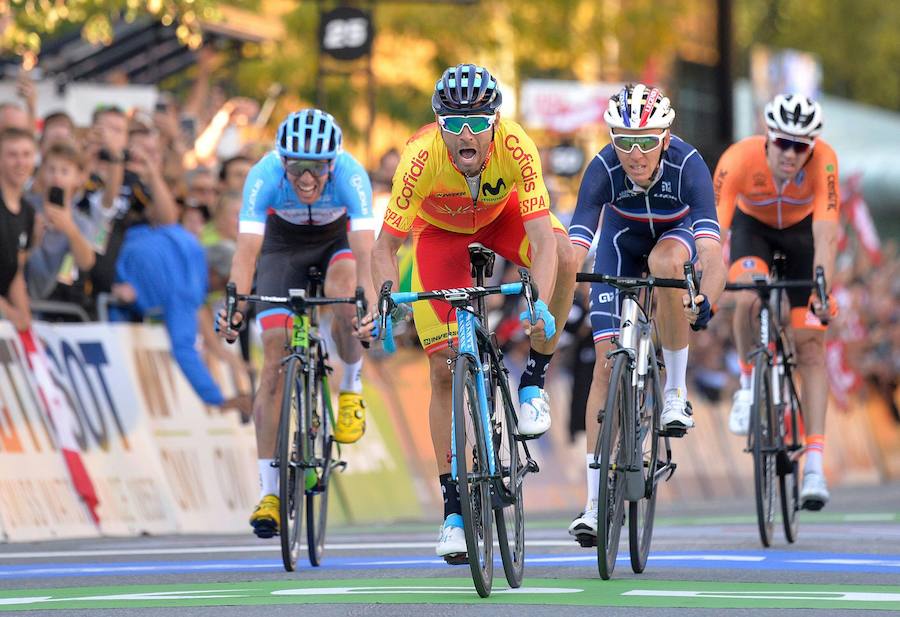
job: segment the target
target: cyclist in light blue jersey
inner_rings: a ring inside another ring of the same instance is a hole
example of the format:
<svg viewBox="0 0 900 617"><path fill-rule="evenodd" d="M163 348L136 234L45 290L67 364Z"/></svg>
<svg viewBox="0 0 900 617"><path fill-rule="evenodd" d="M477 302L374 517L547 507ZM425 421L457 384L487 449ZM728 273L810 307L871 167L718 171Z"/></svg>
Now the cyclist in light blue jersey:
<svg viewBox="0 0 900 617"><path fill-rule="evenodd" d="M374 238L371 185L365 169L349 154L342 150L341 130L330 114L317 109L305 109L289 114L277 131L276 148L254 165L245 182L236 253L232 262L231 278L240 294L250 293L255 269L258 295L284 296L290 288L306 288L309 267L315 266L325 274L324 291L326 296L349 297L361 284L370 303L375 299L370 272L370 256ZM260 502L249 520L258 537L270 537L279 531L278 470L271 465L274 454L283 378L278 374L286 336L292 329L291 314L285 307L263 305L257 319L262 331L264 361L254 408L261 489ZM344 371L340 386L339 411L334 433L336 441L353 444L365 431L365 408L361 379L362 357L359 342L353 335L354 306L342 305L333 309L332 333ZM225 323L224 310L219 316L219 329L223 336L233 341L239 328ZM242 307L238 307L234 322L243 322Z"/></svg>
<svg viewBox="0 0 900 617"><path fill-rule="evenodd" d="M684 279L683 263L698 260L703 274L698 295L694 299L700 310L695 314L688 307L690 299L681 289L659 289L655 293L657 309L655 313L666 371L665 396L661 422L664 426L686 430L694 426L686 393L689 323L704 327L711 317L711 306L724 289L725 274L711 175L698 150L669 132L675 115L668 98L657 88L630 84L610 99L604 119L609 127L611 143L600 151L585 170L569 232L577 258L583 262L599 230L594 272L618 276L639 277L645 264L652 276ZM605 404L611 364L605 356L612 348L610 339L618 333L620 301L615 287L597 282L590 287L591 321L597 358L586 413L587 443L586 461L588 497L584 512L569 526L570 535L596 537L597 502L601 470L590 468L599 428L597 413Z"/></svg>

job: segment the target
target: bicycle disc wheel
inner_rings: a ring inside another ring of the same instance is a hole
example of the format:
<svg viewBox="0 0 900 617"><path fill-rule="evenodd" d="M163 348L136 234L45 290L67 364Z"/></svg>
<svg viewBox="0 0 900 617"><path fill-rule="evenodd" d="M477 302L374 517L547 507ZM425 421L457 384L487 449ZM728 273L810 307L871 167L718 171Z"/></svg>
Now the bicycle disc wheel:
<svg viewBox="0 0 900 617"><path fill-rule="evenodd" d="M628 358L622 354L618 354L611 373L610 384L600 436L600 481L598 501L597 546L599 572L602 579L606 580L610 578L615 567L621 530L624 522L624 497L625 481L624 472L623 429L621 420L630 402L630 371L628 367Z"/></svg>
<svg viewBox="0 0 900 617"><path fill-rule="evenodd" d="M798 433L798 424L802 409L793 380L788 369L783 378L783 400L786 406L781 424L785 432L783 441L784 447L780 452L779 479L779 487L781 499L782 517L785 536L788 543L793 543L797 539L799 527L799 519L798 514L800 507L799 492L800 488L799 463L792 455L799 450L800 437Z"/></svg>
<svg viewBox="0 0 900 617"><path fill-rule="evenodd" d="M300 535L302 524L303 502L303 485L298 476L298 466L303 458L301 442L301 429L305 406L302 377L302 368L300 358L292 357L286 365L284 387L279 423L277 452L279 473L280 521L280 534L283 564L287 571L295 571L300 550Z"/></svg>
<svg viewBox="0 0 900 617"><path fill-rule="evenodd" d="M757 519L761 542L765 548L771 546L775 513L775 472L776 466L775 441L773 433L775 429L774 412L771 393L770 368L767 357L763 354L758 354L753 371L753 400L751 412L752 448Z"/></svg>
<svg viewBox="0 0 900 617"><path fill-rule="evenodd" d="M332 441L331 430L320 377L323 364L317 364L316 373L311 372L308 379L309 386L309 402L304 431L307 455L305 473L306 525L308 553L311 565L316 567L320 565L323 557L327 520L328 498L328 484L330 475Z"/></svg>
<svg viewBox="0 0 900 617"><path fill-rule="evenodd" d="M500 553L507 581L511 588L517 588L521 586L524 570L524 540L525 536L524 523L523 487L525 460L522 444L515 439L516 413L501 395L495 398L495 412L496 418L494 438L495 460L501 472L502 488L506 497L513 499L515 503L494 510Z"/></svg>
<svg viewBox="0 0 900 617"><path fill-rule="evenodd" d="M466 540L468 559L474 584L480 597L488 597L491 591L493 574L493 531L491 491L484 432L475 381L480 378L470 357L461 354L455 361L453 381L453 417L455 436L455 456L459 493Z"/></svg>
<svg viewBox="0 0 900 617"><path fill-rule="evenodd" d="M657 494L656 475L663 437L659 436L661 406L660 387L655 355L649 359L649 370L643 391L639 392L636 407L640 412L639 423L640 436L638 446L646 490L644 498L629 502L629 512L628 516L630 559L633 572L642 573L645 569L652 538Z"/></svg>

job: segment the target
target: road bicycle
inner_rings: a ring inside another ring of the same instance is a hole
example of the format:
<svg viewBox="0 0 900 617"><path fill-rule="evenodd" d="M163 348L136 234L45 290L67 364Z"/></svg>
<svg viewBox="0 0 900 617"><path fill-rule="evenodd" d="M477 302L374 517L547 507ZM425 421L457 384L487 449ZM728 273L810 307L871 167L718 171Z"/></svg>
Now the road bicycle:
<svg viewBox="0 0 900 617"><path fill-rule="evenodd" d="M518 434L516 413L509 387L508 374L496 337L489 327L484 302L485 297L496 294L524 296L531 316L537 292L527 271L521 269L519 282L484 287L485 278L492 276L495 253L474 242L468 246L475 287L414 292L391 292L391 281L386 282L381 289L379 302L380 326L386 351L392 351L392 320L390 316L397 304L431 300L442 300L450 304L455 313L458 326L457 342L451 339L449 367L453 374L451 450L451 475L458 483L467 550L466 555L449 557L446 561L456 564L468 561L476 590L482 598L491 594L493 575L493 517L496 524L498 544L507 581L511 588L520 587L524 572L524 525L523 484L525 475L539 471L537 463L531 457L524 437Z"/></svg>
<svg viewBox="0 0 900 617"><path fill-rule="evenodd" d="M355 304L358 323L368 311L362 287L358 287L354 297L338 298L323 297L323 275L316 267L310 267L307 289L290 289L286 297L238 294L232 282L226 288L226 321L231 324L237 302L276 304L289 308L292 313L291 332L286 334L285 348L287 353L281 362L284 384L273 465L279 472L280 524L279 531L283 564L286 571L295 571L301 548L300 543L305 505L306 537L309 559L311 566L319 566L323 561L330 477L334 471L346 469L346 462L340 459L340 446L333 438L334 415L329 380L331 370L324 338L319 333L318 307L339 304Z"/></svg>
<svg viewBox="0 0 900 617"><path fill-rule="evenodd" d="M748 356L753 362L752 381L753 394L746 450L753 455L754 488L759 535L764 548L772 544L776 510L775 489L777 480L785 538L789 544L796 540L799 526L798 515L800 508L799 492L800 488L799 460L804 451L801 429L802 407L794 375L797 361L793 338L781 318L782 301L787 289L796 288L814 289L827 315L829 309L822 266L816 267L814 280L784 280L785 256L777 252L773 259L772 278L756 274L750 283L728 283L725 290L753 290L759 297L756 347Z"/></svg>
<svg viewBox="0 0 900 617"><path fill-rule="evenodd" d="M693 267L689 262L685 264L686 280L676 279L623 277L591 273L577 273L577 282L606 283L617 289L621 300L619 333L610 340L614 347L607 355L613 362L605 407L599 411L597 419L601 426L590 467L601 470L598 500L598 516L596 540L582 536L577 539L586 547L596 542L599 575L607 581L615 569L621 531L625 520L624 502L628 501L628 517L631 570L639 574L645 570L652 537L659 480L672 478L677 466L673 459L669 439L683 436L686 429L662 427L663 383L660 377L661 363L654 340L653 293L654 287L687 288L692 304L697 293Z"/></svg>

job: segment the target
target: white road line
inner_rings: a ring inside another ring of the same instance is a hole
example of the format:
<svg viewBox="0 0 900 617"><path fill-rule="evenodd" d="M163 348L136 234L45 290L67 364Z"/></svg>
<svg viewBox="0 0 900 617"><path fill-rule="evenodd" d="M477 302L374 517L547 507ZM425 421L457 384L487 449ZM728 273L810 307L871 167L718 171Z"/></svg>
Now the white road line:
<svg viewBox="0 0 900 617"><path fill-rule="evenodd" d="M207 554L262 553L270 553L278 550L279 544L268 543L256 545L221 546L198 547L192 546L165 548L77 550L66 551L0 552L0 561L19 559L119 556ZM326 544L326 550L335 551L409 549L434 549L434 541L421 541L419 542L370 542ZM573 540L536 540L526 542L527 546L558 547L573 547Z"/></svg>

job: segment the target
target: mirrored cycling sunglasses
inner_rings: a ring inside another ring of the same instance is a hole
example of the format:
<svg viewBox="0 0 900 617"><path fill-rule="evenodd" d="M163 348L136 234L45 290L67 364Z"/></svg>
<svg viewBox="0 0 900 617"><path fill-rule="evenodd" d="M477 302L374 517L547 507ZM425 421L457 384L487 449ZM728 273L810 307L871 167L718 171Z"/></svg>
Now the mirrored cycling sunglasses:
<svg viewBox="0 0 900 617"><path fill-rule="evenodd" d="M314 175L319 177L324 176L330 171L332 160L289 159L284 159L284 167L288 174L299 177L304 173L308 171Z"/></svg>
<svg viewBox="0 0 900 617"><path fill-rule="evenodd" d="M660 147L666 134L666 131L660 134L643 134L631 135L610 133L613 144L616 149L628 154L636 147L643 153L648 153Z"/></svg>
<svg viewBox="0 0 900 617"><path fill-rule="evenodd" d="M784 151L792 149L798 154L802 154L808 151L814 145L814 140L811 140L798 137L784 135L772 132L768 133L769 140L775 144L780 149Z"/></svg>
<svg viewBox="0 0 900 617"><path fill-rule="evenodd" d="M443 130L455 135L460 135L464 127L468 126L470 131L473 135L482 133L490 129L494 124L497 115L454 115L450 116L438 116L438 121Z"/></svg>

